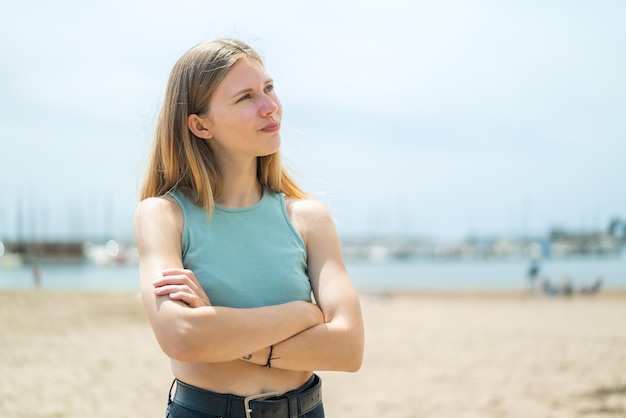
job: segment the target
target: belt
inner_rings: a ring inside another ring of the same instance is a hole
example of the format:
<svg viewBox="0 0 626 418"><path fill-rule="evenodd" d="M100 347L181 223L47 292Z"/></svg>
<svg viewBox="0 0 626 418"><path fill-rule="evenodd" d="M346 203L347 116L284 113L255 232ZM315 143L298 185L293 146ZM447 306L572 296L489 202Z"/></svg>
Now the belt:
<svg viewBox="0 0 626 418"><path fill-rule="evenodd" d="M176 379L176 390L172 401L181 406L199 412L226 418L255 418L259 417L268 418L296 418L311 411L322 402L321 379L315 373L308 382L300 388L277 396L277 393L271 393L251 396L247 398L228 394L221 394L209 391L187 384ZM272 399L262 399L268 397Z"/></svg>

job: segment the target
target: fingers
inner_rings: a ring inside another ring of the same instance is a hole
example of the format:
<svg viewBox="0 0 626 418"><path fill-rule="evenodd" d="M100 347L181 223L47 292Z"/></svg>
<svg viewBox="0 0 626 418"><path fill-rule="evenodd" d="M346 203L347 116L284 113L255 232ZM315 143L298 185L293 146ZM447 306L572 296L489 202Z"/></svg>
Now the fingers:
<svg viewBox="0 0 626 418"><path fill-rule="evenodd" d="M196 308L205 305L201 299L196 295L192 293L184 292L174 292L169 294L169 299L181 301L185 303L192 308Z"/></svg>
<svg viewBox="0 0 626 418"><path fill-rule="evenodd" d="M155 295L160 296L169 296L170 299L181 301L192 307L206 306L210 306L211 302L191 270L179 268L170 268L162 271L162 276L153 281L154 291Z"/></svg>
<svg viewBox="0 0 626 418"><path fill-rule="evenodd" d="M160 296L176 293L194 293L193 289L188 286L184 285L173 285L169 284L171 285L167 285L156 287L154 290L155 295Z"/></svg>
<svg viewBox="0 0 626 418"><path fill-rule="evenodd" d="M186 275L193 276L193 272L190 270L182 268L168 268L161 271L164 276L175 275Z"/></svg>
<svg viewBox="0 0 626 418"><path fill-rule="evenodd" d="M186 285L170 285L172 284L158 287L154 289L155 296L167 296L171 299L181 301L192 307L206 306L210 306L210 302L203 292L198 292Z"/></svg>
<svg viewBox="0 0 626 418"><path fill-rule="evenodd" d="M162 276L157 279L153 282L154 288L173 284L177 285L181 285L185 284L190 286L192 288L196 289L200 288L200 285L192 271L184 269L167 269L162 271Z"/></svg>
<svg viewBox="0 0 626 418"><path fill-rule="evenodd" d="M191 287L199 287L196 283L185 276L168 276L166 277L161 277L153 281L153 285L155 288L170 285L187 285Z"/></svg>
<svg viewBox="0 0 626 418"><path fill-rule="evenodd" d="M182 280L188 280L198 285L199 283L193 272L190 270L179 268L171 268L162 270L162 277L156 281Z"/></svg>

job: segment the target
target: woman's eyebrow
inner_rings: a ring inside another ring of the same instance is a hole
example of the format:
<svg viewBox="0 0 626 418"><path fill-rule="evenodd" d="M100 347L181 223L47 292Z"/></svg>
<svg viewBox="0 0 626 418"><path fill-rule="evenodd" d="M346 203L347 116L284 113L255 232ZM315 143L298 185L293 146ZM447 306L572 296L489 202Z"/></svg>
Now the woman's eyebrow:
<svg viewBox="0 0 626 418"><path fill-rule="evenodd" d="M238 91L232 95L232 98L234 98L243 94L248 93L253 91L255 89L248 87L245 88ZM266 85L274 83L274 81L272 78L268 78L265 82L264 85Z"/></svg>
<svg viewBox="0 0 626 418"><path fill-rule="evenodd" d="M237 97L246 93L253 91L253 89L251 88L245 88L233 94L232 97L233 98Z"/></svg>

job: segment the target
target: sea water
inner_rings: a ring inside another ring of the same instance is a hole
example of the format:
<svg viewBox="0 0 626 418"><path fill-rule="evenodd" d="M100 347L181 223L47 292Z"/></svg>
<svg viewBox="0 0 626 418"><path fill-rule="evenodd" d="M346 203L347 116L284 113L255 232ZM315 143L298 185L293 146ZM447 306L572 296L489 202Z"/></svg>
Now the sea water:
<svg viewBox="0 0 626 418"><path fill-rule="evenodd" d="M387 290L436 291L471 291L498 290L505 291L527 289L532 285L528 273L530 262L525 260L465 260L461 261L418 261L373 263L369 262L354 262L348 264L349 271L357 287L361 290L383 291ZM581 258L562 260L545 260L540 263L540 270L533 284L534 285L546 280L555 285L567 280L576 288L592 284L596 279L602 279L602 288L626 289L626 256L612 258Z"/></svg>
<svg viewBox="0 0 626 418"><path fill-rule="evenodd" d="M346 260L348 271L357 289L363 291L442 291L487 290L502 291L527 289L530 284L527 274L529 264L528 260L494 260L432 261L400 260L380 261ZM57 263L39 265L40 285L41 289L93 291L139 291L138 268L137 264L100 266L88 263L69 264ZM590 284L598 278L602 278L602 289L626 289L626 255L609 258L579 258L559 260L542 260L537 281L547 279L556 284L567 278L576 288ZM35 285L33 266L25 265L10 269L0 269L0 290L32 289Z"/></svg>

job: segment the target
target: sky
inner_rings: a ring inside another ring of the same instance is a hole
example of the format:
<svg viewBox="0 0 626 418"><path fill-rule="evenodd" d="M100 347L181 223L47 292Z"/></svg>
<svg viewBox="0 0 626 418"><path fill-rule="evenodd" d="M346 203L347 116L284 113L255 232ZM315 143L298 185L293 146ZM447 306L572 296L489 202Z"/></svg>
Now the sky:
<svg viewBox="0 0 626 418"><path fill-rule="evenodd" d="M262 55L283 105L282 144L283 160L300 184L328 205L341 236L398 235L422 238L460 240L473 236L544 236L554 227L581 232L605 229L612 217L626 218L626 57L623 46L626 35L626 3L622 1L362 1L168 1L156 0L92 1L62 0L54 2L24 0L0 6L0 239L30 238L63 239L78 235L101 238L132 239L132 220L140 183L168 75L177 58L201 41L230 36L248 42Z"/></svg>

